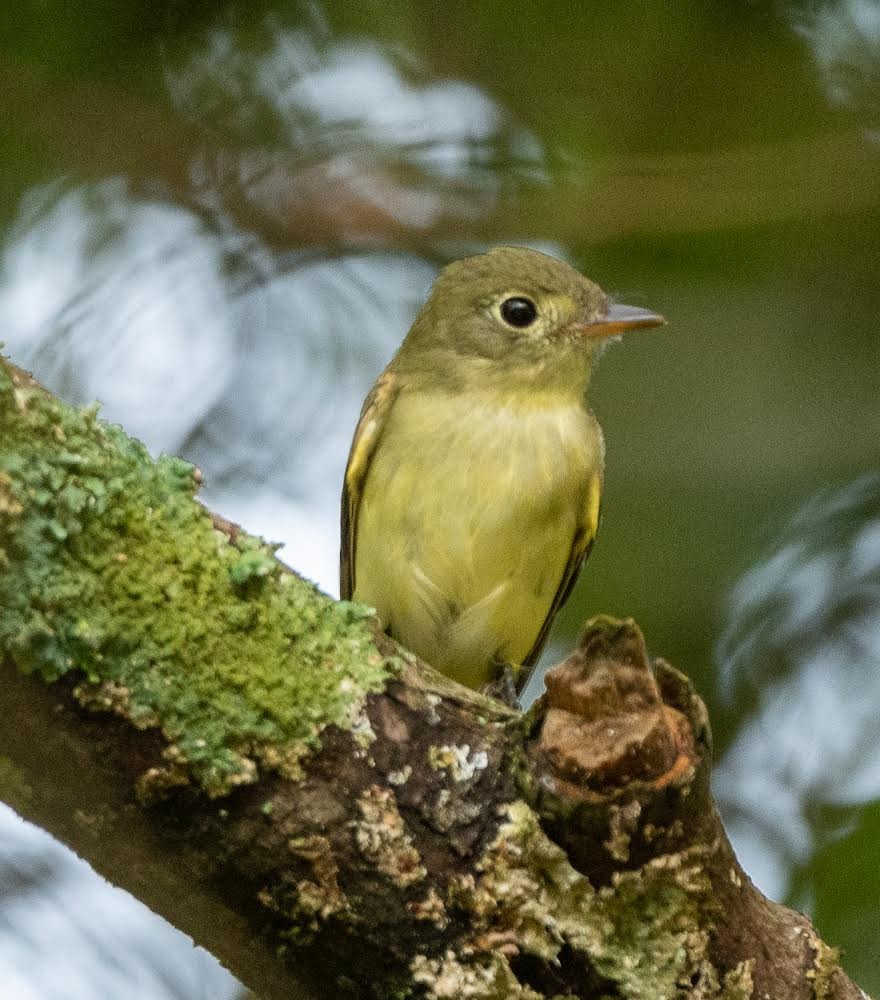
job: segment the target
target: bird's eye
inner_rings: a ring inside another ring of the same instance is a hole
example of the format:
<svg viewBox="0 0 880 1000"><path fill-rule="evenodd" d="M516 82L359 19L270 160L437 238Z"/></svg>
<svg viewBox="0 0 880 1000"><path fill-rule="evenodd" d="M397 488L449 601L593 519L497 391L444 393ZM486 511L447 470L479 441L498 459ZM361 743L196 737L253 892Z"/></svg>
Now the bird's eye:
<svg viewBox="0 0 880 1000"><path fill-rule="evenodd" d="M532 324L537 317L537 307L531 299L524 297L511 297L501 302L500 311L503 320L515 328L523 328Z"/></svg>

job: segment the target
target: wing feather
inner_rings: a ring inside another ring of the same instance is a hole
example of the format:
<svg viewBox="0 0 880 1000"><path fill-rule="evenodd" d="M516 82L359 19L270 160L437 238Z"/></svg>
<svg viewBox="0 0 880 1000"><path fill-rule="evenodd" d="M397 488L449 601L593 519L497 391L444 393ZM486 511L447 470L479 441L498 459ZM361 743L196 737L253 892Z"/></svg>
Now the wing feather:
<svg viewBox="0 0 880 1000"><path fill-rule="evenodd" d="M355 561L358 514L370 465L398 391L397 380L393 373L386 370L379 377L365 400L351 446L343 484L341 507L340 592L342 599L351 600L355 587Z"/></svg>
<svg viewBox="0 0 880 1000"><path fill-rule="evenodd" d="M523 663L524 669L518 679L518 692L522 691L534 666L545 646L555 616L570 596L582 567L590 553L598 530L600 515L602 481L601 474L597 472L592 475L589 481L584 504L578 521L569 556L562 574L558 588L533 646Z"/></svg>

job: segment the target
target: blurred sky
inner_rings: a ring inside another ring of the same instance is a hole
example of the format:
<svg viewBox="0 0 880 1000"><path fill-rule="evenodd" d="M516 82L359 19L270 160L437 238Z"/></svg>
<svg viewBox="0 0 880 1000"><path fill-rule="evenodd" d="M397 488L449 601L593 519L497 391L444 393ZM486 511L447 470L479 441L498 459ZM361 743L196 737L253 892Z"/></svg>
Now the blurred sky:
<svg viewBox="0 0 880 1000"><path fill-rule="evenodd" d="M590 393L608 442L607 488L601 537L544 659L559 657L589 613L635 614L654 650L694 676L712 712L718 750L717 794L745 866L769 893L812 911L829 942L846 947L845 964L866 989L880 990L880 410L880 2L493 5L406 3L195 3L174 11L138 0L43 1L0 13L0 336L12 358L72 402L103 401L105 414L158 451L178 452L203 468L208 505L281 543L290 564L336 593L339 482L362 396L405 332L439 265L498 242L524 242L567 258L619 298L664 312L669 328L626 341L605 356ZM0 979L12 1000L83 1000L114 995L113 975L137 998L234 996L237 988L209 958L10 816L0 812ZM71 942L50 976L38 953L47 919Z"/></svg>

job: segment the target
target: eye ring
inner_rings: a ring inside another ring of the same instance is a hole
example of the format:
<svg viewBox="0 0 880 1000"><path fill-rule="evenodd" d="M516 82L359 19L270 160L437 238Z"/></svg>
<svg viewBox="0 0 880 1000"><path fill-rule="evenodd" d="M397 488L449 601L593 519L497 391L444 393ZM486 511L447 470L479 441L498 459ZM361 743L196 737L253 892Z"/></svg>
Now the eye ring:
<svg viewBox="0 0 880 1000"><path fill-rule="evenodd" d="M513 296L503 301L500 306L500 313L503 320L509 325L516 328L524 328L533 324L537 318L538 313L536 305L531 299L524 296Z"/></svg>

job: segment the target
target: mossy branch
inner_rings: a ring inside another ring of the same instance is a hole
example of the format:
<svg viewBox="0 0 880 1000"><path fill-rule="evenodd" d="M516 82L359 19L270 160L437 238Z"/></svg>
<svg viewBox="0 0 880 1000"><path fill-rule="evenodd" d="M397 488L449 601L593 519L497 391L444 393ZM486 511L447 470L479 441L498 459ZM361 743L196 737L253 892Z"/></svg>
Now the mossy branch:
<svg viewBox="0 0 880 1000"><path fill-rule="evenodd" d="M752 887L731 853L709 794L709 730L703 706L684 677L660 661L650 662L637 626L605 619L592 622L579 648L548 679L548 693L526 717L449 682L378 632L367 608L332 601L276 561L271 547L208 512L195 500L200 474L175 458L151 459L141 445L98 419L95 409L67 408L12 365L0 363L0 797L72 846L107 877L135 894L211 950L262 997L489 998L759 998L861 998L807 919L767 901Z"/></svg>

